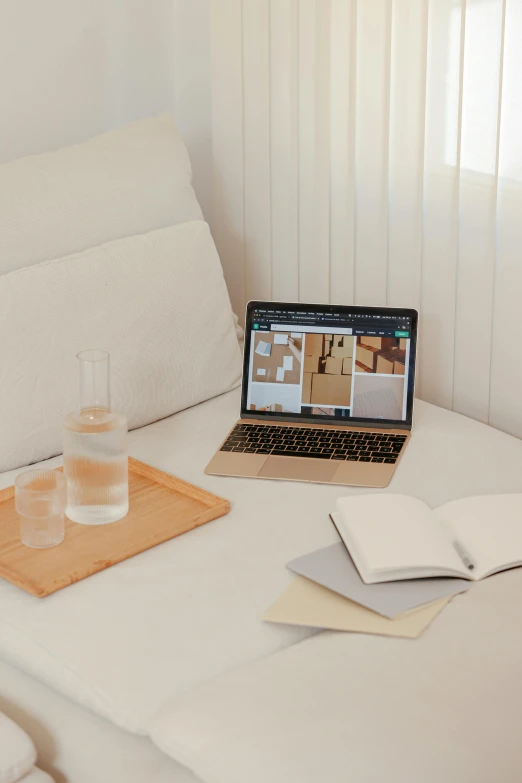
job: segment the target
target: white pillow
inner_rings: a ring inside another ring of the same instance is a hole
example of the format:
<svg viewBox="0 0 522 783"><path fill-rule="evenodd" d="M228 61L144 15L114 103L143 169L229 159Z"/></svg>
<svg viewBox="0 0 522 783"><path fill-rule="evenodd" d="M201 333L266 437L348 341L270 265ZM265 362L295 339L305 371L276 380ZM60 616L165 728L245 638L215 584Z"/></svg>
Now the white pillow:
<svg viewBox="0 0 522 783"><path fill-rule="evenodd" d="M0 712L0 783L15 783L33 768L36 760L36 750L29 736L11 720Z"/></svg>
<svg viewBox="0 0 522 783"><path fill-rule="evenodd" d="M64 148L54 152L23 158L0 166L0 274L42 261L57 258L130 235L136 235L160 228L203 218L191 184L191 167L186 148L170 116L161 117L143 120L103 134L85 143Z"/></svg>
<svg viewBox="0 0 522 783"><path fill-rule="evenodd" d="M236 387L240 380L241 358L229 299L220 262L206 222L196 221L116 241L75 255L25 268L0 276L0 387L2 391L0 411L0 472L41 460L62 452L62 417L67 411L79 409L77 352L90 347L102 347L111 353L111 406L127 415L130 428L139 427Z"/></svg>

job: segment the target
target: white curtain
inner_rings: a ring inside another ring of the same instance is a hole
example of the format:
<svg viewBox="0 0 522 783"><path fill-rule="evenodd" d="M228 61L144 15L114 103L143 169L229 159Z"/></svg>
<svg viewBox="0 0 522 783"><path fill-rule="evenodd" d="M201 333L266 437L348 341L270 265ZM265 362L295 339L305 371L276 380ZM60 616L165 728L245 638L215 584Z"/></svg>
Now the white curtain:
<svg viewBox="0 0 522 783"><path fill-rule="evenodd" d="M417 393L423 398L522 436L522 348L520 317L522 286L522 0L209 0L212 176L212 226L235 308L241 311L248 299L257 298L416 307L422 314Z"/></svg>

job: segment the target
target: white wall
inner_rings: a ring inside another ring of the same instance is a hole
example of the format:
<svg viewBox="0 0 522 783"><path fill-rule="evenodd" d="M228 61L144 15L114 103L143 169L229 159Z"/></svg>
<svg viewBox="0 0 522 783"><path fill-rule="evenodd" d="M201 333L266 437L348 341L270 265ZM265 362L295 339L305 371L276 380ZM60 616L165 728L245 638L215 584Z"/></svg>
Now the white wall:
<svg viewBox="0 0 522 783"><path fill-rule="evenodd" d="M212 130L209 0L172 0L174 14L173 25L174 37L173 46L174 68L174 116L187 144L192 164L195 189L207 220L212 223L213 209L213 175Z"/></svg>
<svg viewBox="0 0 522 783"><path fill-rule="evenodd" d="M0 162L57 148L80 141L133 120L166 112L174 114L186 139L192 161L195 187L204 212L211 217L212 193L210 39L208 0L0 0Z"/></svg>
<svg viewBox="0 0 522 783"><path fill-rule="evenodd" d="M174 33L172 0L2 0L0 7L0 162L80 141L129 121L174 109Z"/></svg>

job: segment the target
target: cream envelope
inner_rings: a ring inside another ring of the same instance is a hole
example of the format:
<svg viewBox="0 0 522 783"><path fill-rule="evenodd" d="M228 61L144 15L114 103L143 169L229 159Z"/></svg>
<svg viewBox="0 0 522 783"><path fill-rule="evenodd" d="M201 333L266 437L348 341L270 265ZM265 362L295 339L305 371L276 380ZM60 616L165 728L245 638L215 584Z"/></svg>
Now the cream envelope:
<svg viewBox="0 0 522 783"><path fill-rule="evenodd" d="M443 598L390 619L382 616L331 591L326 588L298 575L286 590L267 611L263 617L265 621L335 630L411 638L418 638L449 601L449 597Z"/></svg>

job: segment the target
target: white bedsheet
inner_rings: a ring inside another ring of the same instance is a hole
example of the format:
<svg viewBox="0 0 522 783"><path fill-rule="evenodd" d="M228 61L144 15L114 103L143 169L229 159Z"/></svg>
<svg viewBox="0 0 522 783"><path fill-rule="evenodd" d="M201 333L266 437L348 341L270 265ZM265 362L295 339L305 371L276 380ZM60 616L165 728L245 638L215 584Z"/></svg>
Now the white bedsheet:
<svg viewBox="0 0 522 783"><path fill-rule="evenodd" d="M231 514L41 600L36 599L5 582L0 582L0 656L95 712L132 732L147 733L151 718L162 707L196 685L286 647L312 634L309 630L262 623L261 614L293 578L284 565L289 560L338 539L327 515L340 495L364 490L331 486L204 476L203 469L238 414L239 389L131 434L131 455L232 500ZM418 403L413 436L389 490L415 495L433 505L471 494L522 490L522 445L518 440L473 421L423 403ZM2 477L2 486L12 482L13 474Z"/></svg>

